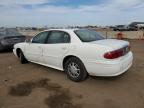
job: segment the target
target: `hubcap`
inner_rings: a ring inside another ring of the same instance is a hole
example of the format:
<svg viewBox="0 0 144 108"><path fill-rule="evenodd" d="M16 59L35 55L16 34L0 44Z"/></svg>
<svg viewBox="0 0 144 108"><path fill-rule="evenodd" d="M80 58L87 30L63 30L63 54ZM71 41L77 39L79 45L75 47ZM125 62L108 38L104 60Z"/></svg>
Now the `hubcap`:
<svg viewBox="0 0 144 108"><path fill-rule="evenodd" d="M79 76L80 74L80 69L78 65L76 63L72 62L73 63L69 63L68 68L68 72L71 77L75 78Z"/></svg>
<svg viewBox="0 0 144 108"><path fill-rule="evenodd" d="M20 53L20 60L22 60L22 53Z"/></svg>

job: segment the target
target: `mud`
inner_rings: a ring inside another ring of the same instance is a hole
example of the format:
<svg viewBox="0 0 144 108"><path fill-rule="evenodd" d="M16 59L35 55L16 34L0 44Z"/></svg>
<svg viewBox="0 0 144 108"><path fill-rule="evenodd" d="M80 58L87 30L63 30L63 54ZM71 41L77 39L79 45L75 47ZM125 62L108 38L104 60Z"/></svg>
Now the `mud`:
<svg viewBox="0 0 144 108"><path fill-rule="evenodd" d="M23 82L22 84L19 84L15 86L10 87L9 94L13 96L28 96L32 91L32 89L37 88L42 88L42 87L46 88L48 86L47 81L50 81L47 79L40 79L40 80L35 82L31 81L27 82Z"/></svg>
<svg viewBox="0 0 144 108"><path fill-rule="evenodd" d="M79 105L73 105L71 101L73 100L71 98L69 94L68 96L69 92L70 91L58 91L60 92L56 92L51 95L47 98L45 99L45 103L52 108L81 108L81 106Z"/></svg>
<svg viewBox="0 0 144 108"><path fill-rule="evenodd" d="M30 81L24 82L21 84L19 84L15 86L10 87L9 94L13 96L27 96L31 94L33 89L38 88L44 88L48 91L46 92L51 92L51 95L44 100L44 103L50 107L53 108L81 108L81 106L79 105L73 105L71 96L70 95L69 91L67 88L66 90L61 88L61 86L57 84L53 83L51 83L49 79L44 78L42 79L41 79L37 81Z"/></svg>

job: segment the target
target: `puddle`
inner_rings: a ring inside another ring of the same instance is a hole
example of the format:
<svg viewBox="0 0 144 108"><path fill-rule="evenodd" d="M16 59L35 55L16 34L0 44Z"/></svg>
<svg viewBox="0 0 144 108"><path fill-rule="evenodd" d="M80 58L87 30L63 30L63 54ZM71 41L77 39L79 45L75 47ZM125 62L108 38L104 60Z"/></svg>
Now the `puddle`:
<svg viewBox="0 0 144 108"><path fill-rule="evenodd" d="M16 86L11 87L9 93L10 95L15 96L28 96L31 92L33 87L33 83L29 83L28 81L28 83L26 82L22 84L19 84Z"/></svg>
<svg viewBox="0 0 144 108"><path fill-rule="evenodd" d="M58 91L60 92L56 92L48 97L48 98L45 99L45 102L49 107L54 108L82 108L78 105L73 105L71 101L72 101L72 100L69 94L69 91Z"/></svg>
<svg viewBox="0 0 144 108"><path fill-rule="evenodd" d="M12 86L9 91L9 94L13 96L29 96L27 95L31 94L32 90L33 89L37 87L37 88L44 87L47 85L47 81L50 81L47 79L42 79L40 80L35 82L31 81L29 82L25 82L21 84L15 85L17 86Z"/></svg>
<svg viewBox="0 0 144 108"><path fill-rule="evenodd" d="M79 105L74 105L72 102L72 98L69 91L68 90L63 88L59 85L55 83L50 82L50 80L45 78L35 81L32 81L24 82L21 84L15 85L17 86L12 86L9 91L9 94L13 96L27 96L31 94L33 89L38 88L44 88L49 92L52 94L44 100L44 103L51 108L81 108L81 106Z"/></svg>

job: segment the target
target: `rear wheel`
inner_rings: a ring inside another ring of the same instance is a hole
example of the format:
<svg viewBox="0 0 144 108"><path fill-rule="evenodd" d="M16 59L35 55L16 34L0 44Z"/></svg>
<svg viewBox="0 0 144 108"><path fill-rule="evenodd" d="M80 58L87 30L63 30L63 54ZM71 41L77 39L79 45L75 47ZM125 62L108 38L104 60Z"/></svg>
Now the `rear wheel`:
<svg viewBox="0 0 144 108"><path fill-rule="evenodd" d="M75 57L72 57L70 58L66 61L64 65L64 69L67 74L68 78L72 80L72 81L79 82L85 80L87 78L87 74L88 75L84 65L81 61L80 59L79 61L79 59Z"/></svg>
<svg viewBox="0 0 144 108"><path fill-rule="evenodd" d="M21 64L29 63L28 62L28 61L25 57L22 51L20 49L19 53L19 57Z"/></svg>

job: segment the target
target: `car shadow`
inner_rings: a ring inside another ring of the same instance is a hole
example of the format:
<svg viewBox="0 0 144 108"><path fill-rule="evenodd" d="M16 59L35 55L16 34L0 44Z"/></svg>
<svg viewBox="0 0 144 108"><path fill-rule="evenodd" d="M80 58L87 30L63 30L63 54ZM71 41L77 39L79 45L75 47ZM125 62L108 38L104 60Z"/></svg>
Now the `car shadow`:
<svg viewBox="0 0 144 108"><path fill-rule="evenodd" d="M124 73L118 76L109 77L101 76L92 76L88 75L88 79L92 80L91 79L93 80L102 81L111 81L109 82L114 81L125 79L128 75L129 71L128 73L129 70ZM32 66L33 65L37 66L42 69L47 71L48 72L52 72L56 74L60 74L65 75L67 74L63 71L58 70L53 68L41 65L35 63L29 62Z"/></svg>
<svg viewBox="0 0 144 108"><path fill-rule="evenodd" d="M12 53L13 50L11 49L6 49L8 50L4 50L0 51L0 53Z"/></svg>
<svg viewBox="0 0 144 108"><path fill-rule="evenodd" d="M117 76L107 76L109 77L101 76L103 77L99 76L88 76L92 79L97 80L110 81L114 81L118 80L123 79L126 77L128 72L126 72L122 74Z"/></svg>
<svg viewBox="0 0 144 108"><path fill-rule="evenodd" d="M59 70L49 67L35 63L31 62L29 62L29 64L37 66L42 69L45 70L47 70L54 73L55 72L56 73L60 73L65 74L65 72L60 70Z"/></svg>

